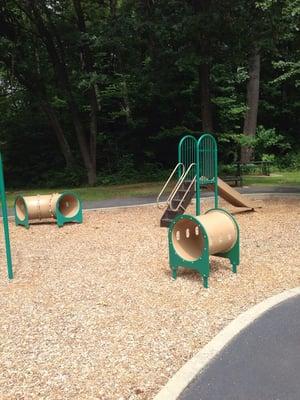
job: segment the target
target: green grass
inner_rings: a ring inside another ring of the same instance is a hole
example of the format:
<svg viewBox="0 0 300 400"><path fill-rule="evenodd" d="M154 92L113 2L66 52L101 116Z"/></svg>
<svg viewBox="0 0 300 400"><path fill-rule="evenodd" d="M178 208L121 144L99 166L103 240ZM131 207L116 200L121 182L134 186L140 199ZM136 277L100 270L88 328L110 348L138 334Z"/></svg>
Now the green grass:
<svg viewBox="0 0 300 400"><path fill-rule="evenodd" d="M279 172L274 172L269 176L245 176L243 177L243 181L244 185L283 185L296 186L300 185L300 171L286 172L288 171L277 171Z"/></svg>
<svg viewBox="0 0 300 400"><path fill-rule="evenodd" d="M55 193L55 192L60 193L64 191L69 190L78 194L81 199L87 201L105 200L115 198L120 198L142 196L148 196L153 195L157 196L163 186L164 182L150 182L146 183L142 183L121 185L90 187L72 188L73 189L61 188L22 190L7 191L7 198L8 208L13 206L15 197L20 194L27 195L31 195Z"/></svg>
<svg viewBox="0 0 300 400"><path fill-rule="evenodd" d="M105 200L114 198L118 198L148 196L157 196L165 182L149 182L147 183L141 183L122 185L90 187L73 188L69 190L77 193L81 199L86 201ZM244 185L300 185L300 171L293 172L273 172L270 177L258 176L244 176ZM36 189L32 190L12 191L7 191L7 198L8 206L12 208L16 195L21 194L27 195L46 194L68 190L67 188L57 188L55 189Z"/></svg>

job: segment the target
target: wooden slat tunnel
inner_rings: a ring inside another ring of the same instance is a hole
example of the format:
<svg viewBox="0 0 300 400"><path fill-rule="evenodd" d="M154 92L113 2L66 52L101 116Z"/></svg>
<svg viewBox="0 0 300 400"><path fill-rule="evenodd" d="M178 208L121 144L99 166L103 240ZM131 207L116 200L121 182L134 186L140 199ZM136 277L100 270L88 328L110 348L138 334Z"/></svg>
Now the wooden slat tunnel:
<svg viewBox="0 0 300 400"><path fill-rule="evenodd" d="M62 226L68 222L73 222L82 223L82 209L81 202L77 195L71 192L65 192L61 194L55 193L48 195L24 196L18 196L16 199L14 208L16 225L21 225L29 227L29 221L38 219L39 220L52 218L56 219L58 226Z"/></svg>

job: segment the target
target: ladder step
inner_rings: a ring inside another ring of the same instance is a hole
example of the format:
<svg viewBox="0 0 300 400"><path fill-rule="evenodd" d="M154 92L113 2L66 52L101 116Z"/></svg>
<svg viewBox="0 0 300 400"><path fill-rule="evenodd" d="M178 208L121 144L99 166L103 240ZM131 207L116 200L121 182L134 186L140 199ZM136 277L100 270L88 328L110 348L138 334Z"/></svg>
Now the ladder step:
<svg viewBox="0 0 300 400"><path fill-rule="evenodd" d="M181 188L177 190L177 193L186 193L187 189L188 190L188 186L182 189ZM193 186L189 189L189 191L194 191L195 190Z"/></svg>
<svg viewBox="0 0 300 400"><path fill-rule="evenodd" d="M175 206L179 204L181 200L182 199L176 198L174 198L171 203L174 207Z"/></svg>
<svg viewBox="0 0 300 400"><path fill-rule="evenodd" d="M168 217L173 218L177 216L178 212L179 211L174 211L168 208L165 213L165 215L168 215Z"/></svg>
<svg viewBox="0 0 300 400"><path fill-rule="evenodd" d="M160 224L161 227L169 227L169 226L172 221L171 219L161 219Z"/></svg>
<svg viewBox="0 0 300 400"><path fill-rule="evenodd" d="M160 222L160 227L168 227L172 221L176 216L184 213L187 207L190 203L195 193L195 185L193 185L189 188L191 183L191 179L190 181L184 181L178 189L173 199L171 204L174 209L182 202L182 203L178 210L174 211L168 206L163 215ZM183 197L185 199L182 201Z"/></svg>

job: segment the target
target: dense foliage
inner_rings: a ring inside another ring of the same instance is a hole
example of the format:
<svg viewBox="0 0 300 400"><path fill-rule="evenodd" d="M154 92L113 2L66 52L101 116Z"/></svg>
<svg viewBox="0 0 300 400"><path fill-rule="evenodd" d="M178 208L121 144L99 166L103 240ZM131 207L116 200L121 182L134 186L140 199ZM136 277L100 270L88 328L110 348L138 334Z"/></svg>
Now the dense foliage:
<svg viewBox="0 0 300 400"><path fill-rule="evenodd" d="M13 186L94 184L158 178L175 163L177 142L187 131L197 135L202 131L212 131L217 137L220 148L220 161L224 164L240 159L269 159L286 168L300 168L299 142L300 86L300 0L102 0L2 0L0 7L0 141L5 163L8 185Z"/></svg>

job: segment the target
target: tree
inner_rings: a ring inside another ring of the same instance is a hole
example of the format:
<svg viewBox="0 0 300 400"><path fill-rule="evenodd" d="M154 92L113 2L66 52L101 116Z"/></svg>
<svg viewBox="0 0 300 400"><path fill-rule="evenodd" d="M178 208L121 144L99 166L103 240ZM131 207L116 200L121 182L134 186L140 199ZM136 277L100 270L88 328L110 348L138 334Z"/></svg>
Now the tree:
<svg viewBox="0 0 300 400"><path fill-rule="evenodd" d="M258 48L254 47L253 52L249 58L249 77L247 85L247 90L246 99L247 109L245 115L244 121L243 134L252 138L255 137L257 126L257 121L259 98L260 72L260 53ZM247 146L243 146L241 150L241 162L247 163L251 160L253 151L251 147Z"/></svg>
<svg viewBox="0 0 300 400"><path fill-rule="evenodd" d="M78 98L80 83L80 74L75 81L73 71L82 69L88 79L95 73L91 50L82 7L79 0L73 2L74 10L67 7L69 2L52 3L42 3L32 0L20 1L13 2L7 1L1 12L1 17L12 32L13 28L15 35L9 38L12 44L22 40L22 34L27 34L30 38L34 37L37 45L33 52L39 57L46 55L48 66L52 66L53 72L51 86L56 88L57 94L64 99L68 107L76 135L82 159L87 172L88 183L93 186L96 182L96 139L98 128L98 116L100 109L98 102L95 84L90 82L86 89L87 96L84 103ZM27 77L19 75L15 68L16 77L20 83L28 87L30 82L39 82L31 90L39 93L42 98L41 107L47 116L58 136L60 145L69 166L72 162L70 148L67 150L68 145L64 136L55 112L50 103L46 99L46 90L42 87L44 78L37 80L28 69L34 64L30 58L32 52L23 52L19 46L13 46L18 52L18 58L22 57L27 65ZM85 122L87 115L85 109L89 109L90 129L86 129ZM76 22L66 14L65 9L72 15L75 10ZM16 23L18 29L14 29ZM75 32L70 36L71 31Z"/></svg>

